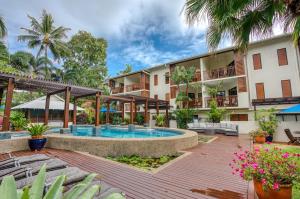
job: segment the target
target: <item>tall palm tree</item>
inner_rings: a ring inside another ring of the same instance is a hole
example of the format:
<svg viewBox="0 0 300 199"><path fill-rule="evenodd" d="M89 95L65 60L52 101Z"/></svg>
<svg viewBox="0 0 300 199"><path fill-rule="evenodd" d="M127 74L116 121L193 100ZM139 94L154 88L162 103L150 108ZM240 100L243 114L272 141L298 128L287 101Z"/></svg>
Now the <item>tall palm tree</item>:
<svg viewBox="0 0 300 199"><path fill-rule="evenodd" d="M54 68L53 64L50 59L49 59L46 57L36 57L38 58L33 57L30 61L30 67L29 71L32 75L36 75L40 77L46 78L47 79L51 78L51 75Z"/></svg>
<svg viewBox="0 0 300 199"><path fill-rule="evenodd" d="M217 48L223 38L229 38L240 48L245 50L247 47L251 38L263 37L267 37L271 35L274 24L278 24L283 25L285 31L292 31L294 43L298 44L300 33L300 0L186 0L184 10L187 22L190 24L194 24L203 21L208 21L209 25L207 33L207 42L210 49L213 50Z"/></svg>
<svg viewBox="0 0 300 199"><path fill-rule="evenodd" d="M44 9L42 15L40 22L35 18L27 15L31 22L31 28L20 28L27 33L18 36L18 41L27 41L29 48L34 48L38 47L39 49L37 55L38 58L43 51L46 59L48 58L48 49L50 50L55 60L60 59L60 51L67 50L67 46L63 41L64 38L67 38L66 32L71 29L61 26L57 27L54 25L54 21L51 14L47 13Z"/></svg>
<svg viewBox="0 0 300 199"><path fill-rule="evenodd" d="M0 38L4 38L2 37L6 36L7 32L6 26L5 25L4 20L2 16L0 16Z"/></svg>

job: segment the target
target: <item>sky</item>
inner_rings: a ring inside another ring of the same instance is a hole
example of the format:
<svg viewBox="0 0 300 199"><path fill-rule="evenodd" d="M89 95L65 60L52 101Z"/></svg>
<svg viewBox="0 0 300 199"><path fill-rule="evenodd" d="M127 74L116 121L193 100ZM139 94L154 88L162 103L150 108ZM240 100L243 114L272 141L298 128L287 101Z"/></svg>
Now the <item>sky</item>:
<svg viewBox="0 0 300 199"><path fill-rule="evenodd" d="M71 28L68 34L69 38L74 34L80 30L84 30L90 32L96 37L102 37L108 41L107 58L107 64L109 75L114 76L128 64L132 65L134 70L138 70L175 60L184 58L207 52L205 33L208 25L199 23L197 26L188 26L185 20L182 11L185 0L0 0L0 14L5 20L8 31L6 42L11 53L21 50L30 51L36 54L36 51L28 49L26 43L17 41L17 36L22 33L20 27L30 27L28 15L38 18L40 17L43 9L45 9L52 14L56 25ZM224 47L231 44L225 41Z"/></svg>

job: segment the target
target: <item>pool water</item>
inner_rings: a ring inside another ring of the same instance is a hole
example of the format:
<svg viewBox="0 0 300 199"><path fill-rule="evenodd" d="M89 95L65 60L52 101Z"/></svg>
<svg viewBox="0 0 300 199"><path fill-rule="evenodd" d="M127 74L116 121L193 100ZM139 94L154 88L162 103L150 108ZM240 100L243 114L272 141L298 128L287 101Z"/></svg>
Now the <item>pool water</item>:
<svg viewBox="0 0 300 199"><path fill-rule="evenodd" d="M181 133L173 130L169 130L161 129L163 130L157 129L141 129L139 128L131 130L128 130L128 128L113 128L115 127L108 128L104 128L106 127L97 130L92 127L77 127L71 132L75 136L90 136L97 137L118 138L147 138L168 137L180 135L183 133Z"/></svg>

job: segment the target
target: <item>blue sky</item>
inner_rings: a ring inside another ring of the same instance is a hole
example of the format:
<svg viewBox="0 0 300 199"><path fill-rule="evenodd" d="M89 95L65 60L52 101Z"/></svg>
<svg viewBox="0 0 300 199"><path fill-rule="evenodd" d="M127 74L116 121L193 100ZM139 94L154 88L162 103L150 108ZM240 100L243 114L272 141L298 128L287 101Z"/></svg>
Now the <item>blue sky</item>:
<svg viewBox="0 0 300 199"><path fill-rule="evenodd" d="M185 22L184 17L181 13L185 0L108 0L22 0L0 0L0 14L4 17L8 30L8 36L5 40L8 44L10 52L21 50L32 51L27 48L26 43L21 43L17 41L17 37L21 32L20 27L29 27L29 21L26 14L36 17L40 17L43 8L53 15L56 25L62 25L72 29L68 34L69 37L74 34L79 30L85 30L90 32L97 37L103 37L108 41L107 64L110 75L115 75L119 70L123 69L125 64L130 64L136 70L174 60L199 54L207 51L205 40L205 32L207 25L200 24L196 27L189 27Z"/></svg>

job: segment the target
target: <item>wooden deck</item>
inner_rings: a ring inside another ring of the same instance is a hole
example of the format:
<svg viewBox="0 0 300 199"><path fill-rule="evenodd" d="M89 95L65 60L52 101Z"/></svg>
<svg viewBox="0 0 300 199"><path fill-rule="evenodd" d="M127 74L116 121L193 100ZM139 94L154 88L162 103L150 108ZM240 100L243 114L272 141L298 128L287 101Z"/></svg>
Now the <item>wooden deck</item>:
<svg viewBox="0 0 300 199"><path fill-rule="evenodd" d="M244 182L237 176L231 175L231 169L228 165L232 158L232 154L241 148L249 148L251 142L245 137L234 137L220 136L214 142L207 144L200 144L196 147L189 150L190 154L176 161L172 164L161 170L153 174L144 172L101 159L79 153L68 151L51 149L47 149L42 152L52 156L55 156L67 162L71 165L76 166L86 171L98 173L104 181L123 190L126 194L128 198L145 199L182 199L189 198L193 199L200 198L236 199L245 198L249 198L248 187L248 183ZM13 154L19 156L32 153L27 151L16 152Z"/></svg>

